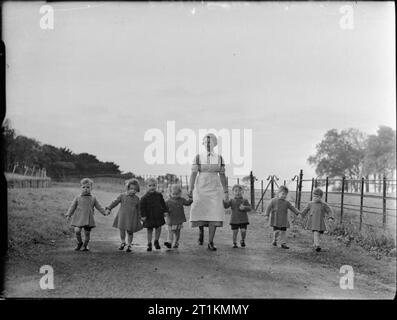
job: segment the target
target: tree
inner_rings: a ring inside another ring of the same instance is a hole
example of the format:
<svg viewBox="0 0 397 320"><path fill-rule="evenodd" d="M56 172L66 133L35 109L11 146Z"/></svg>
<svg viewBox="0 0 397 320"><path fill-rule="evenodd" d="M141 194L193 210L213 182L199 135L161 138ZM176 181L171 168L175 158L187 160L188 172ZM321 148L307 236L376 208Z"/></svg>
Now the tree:
<svg viewBox="0 0 397 320"><path fill-rule="evenodd" d="M368 136L366 152L364 160L364 172L367 174L372 174L380 180L382 176L389 176L390 178L394 178L394 172L396 169L396 131L389 127L384 126L380 126L378 130L376 135L372 135ZM380 184L378 188L381 188Z"/></svg>
<svg viewBox="0 0 397 320"><path fill-rule="evenodd" d="M364 156L365 156L365 147L366 135L358 130L351 128L338 133L337 129L332 129L326 132L322 141L316 145L316 154L309 157L308 162L315 167L316 174L320 176L339 177L344 176L348 176L352 178L358 178L362 172Z"/></svg>

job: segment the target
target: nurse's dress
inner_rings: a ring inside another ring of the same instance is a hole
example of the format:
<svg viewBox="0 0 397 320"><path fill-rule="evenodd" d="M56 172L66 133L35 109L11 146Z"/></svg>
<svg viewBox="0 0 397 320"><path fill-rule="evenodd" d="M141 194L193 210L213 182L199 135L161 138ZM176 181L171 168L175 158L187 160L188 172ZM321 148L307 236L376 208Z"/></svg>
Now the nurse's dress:
<svg viewBox="0 0 397 320"><path fill-rule="evenodd" d="M206 226L210 225L223 226L223 222L225 221L225 210L223 205L224 193L219 174L225 172L225 167L224 162L221 156L213 152L196 155L193 161L192 172L198 172L194 185L193 196L193 202L190 211L190 217L191 227Z"/></svg>

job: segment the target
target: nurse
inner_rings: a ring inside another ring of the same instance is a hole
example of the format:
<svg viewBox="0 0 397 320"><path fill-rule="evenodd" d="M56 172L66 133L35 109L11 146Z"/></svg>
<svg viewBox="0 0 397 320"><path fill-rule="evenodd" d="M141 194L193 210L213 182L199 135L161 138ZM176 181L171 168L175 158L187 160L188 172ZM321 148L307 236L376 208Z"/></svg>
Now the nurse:
<svg viewBox="0 0 397 320"><path fill-rule="evenodd" d="M210 133L204 136L203 141L206 152L196 155L193 161L189 185L190 194L193 198L193 203L190 212L190 219L191 227L200 227L200 237L199 241L201 245L203 241L203 229L206 225L209 229L209 238L208 249L212 251L216 250L214 243L214 238L217 227L222 227L225 220L225 210L223 204L223 200L228 201L228 191L225 173L225 165L222 157L214 152L213 150L217 143L217 139L214 134Z"/></svg>

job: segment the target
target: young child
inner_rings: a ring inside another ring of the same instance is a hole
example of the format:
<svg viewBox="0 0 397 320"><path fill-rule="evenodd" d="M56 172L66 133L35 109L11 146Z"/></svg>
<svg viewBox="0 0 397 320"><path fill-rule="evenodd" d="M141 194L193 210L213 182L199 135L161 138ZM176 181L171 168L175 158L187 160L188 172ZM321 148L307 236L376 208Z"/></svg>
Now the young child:
<svg viewBox="0 0 397 320"><path fill-rule="evenodd" d="M241 239L240 243L241 247L246 247L245 242L247 226L249 224L247 212L251 210L251 207L247 199L243 198L243 193L244 191L241 185L236 184L232 188L234 198L224 202L224 208L231 208L232 211L230 221L231 228L233 232L233 248L238 248L237 243L237 237L239 229L241 233Z"/></svg>
<svg viewBox="0 0 397 320"><path fill-rule="evenodd" d="M80 181L81 189L81 194L75 197L69 209L66 214L67 218L69 222L71 216L73 216L71 224L74 228L75 233L77 240L77 245L74 251L79 251L83 245L83 251L89 251L88 244L90 239L90 235L91 229L95 227L94 214L94 208L95 208L106 217L106 212L96 199L91 193L93 185L93 181L89 178L85 178ZM83 244L81 232L83 228L84 230L85 239Z"/></svg>
<svg viewBox="0 0 397 320"><path fill-rule="evenodd" d="M302 216L309 214L306 225L306 229L312 230L313 234L313 249L317 251L317 252L321 251L320 242L320 238L326 229L325 218L328 217L328 220L334 220L333 216L333 212L329 205L322 200L323 192L320 188L316 188L313 192L313 198L301 212Z"/></svg>
<svg viewBox="0 0 397 320"><path fill-rule="evenodd" d="M281 185L278 191L277 197L272 199L266 209L265 217L268 218L270 214L270 224L273 228L273 246L277 246L277 238L280 233L281 247L285 249L289 249L286 243L286 232L290 225L288 219L288 209L292 210L297 216L301 212L293 206L288 200L286 200L288 193L288 189L285 185Z"/></svg>
<svg viewBox="0 0 397 320"><path fill-rule="evenodd" d="M148 190L145 195L141 199L140 206L140 210L143 222L143 227L147 229L147 234L148 244L147 251L152 251L152 239L153 229L155 229L155 236L154 245L156 249L161 249L159 242L161 231L161 227L165 224L164 215L167 211L167 208L163 197L161 193L156 191L157 185L157 181L152 178L147 179L147 184Z"/></svg>
<svg viewBox="0 0 397 320"><path fill-rule="evenodd" d="M166 200L166 205L168 210L168 214L166 214L166 223L168 227L168 239L164 244L167 248L171 248L172 246L174 236L175 234L175 242L173 248L178 248L179 246L180 233L184 222L186 222L186 219L184 211L184 206L190 206L193 201L190 197L188 200L181 196L182 191L180 186L176 184L170 185L170 198Z"/></svg>
<svg viewBox="0 0 397 320"><path fill-rule="evenodd" d="M131 252L131 249L133 237L133 233L138 231L143 228L141 220L139 198L136 193L140 191L139 183L136 179L126 180L126 187L127 191L119 195L109 206L105 208L109 215L111 210L119 204L120 204L120 208L114 220L113 227L120 229L120 236L121 242L119 250L123 250L126 245L125 239L126 237L126 232L128 235L128 246L126 252Z"/></svg>

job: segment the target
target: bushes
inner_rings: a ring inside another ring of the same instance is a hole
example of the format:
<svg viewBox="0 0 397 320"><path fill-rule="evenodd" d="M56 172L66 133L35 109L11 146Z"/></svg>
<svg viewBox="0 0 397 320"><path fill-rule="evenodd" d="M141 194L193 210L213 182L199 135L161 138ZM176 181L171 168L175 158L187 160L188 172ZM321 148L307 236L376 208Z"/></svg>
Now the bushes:
<svg viewBox="0 0 397 320"><path fill-rule="evenodd" d="M396 246L395 239L391 233L375 227L367 226L363 226L363 228L360 232L355 224L347 221L342 224L336 223L330 226L329 234L337 237L337 239L348 245L353 241L369 251L377 253L391 254L395 253L395 248Z"/></svg>

